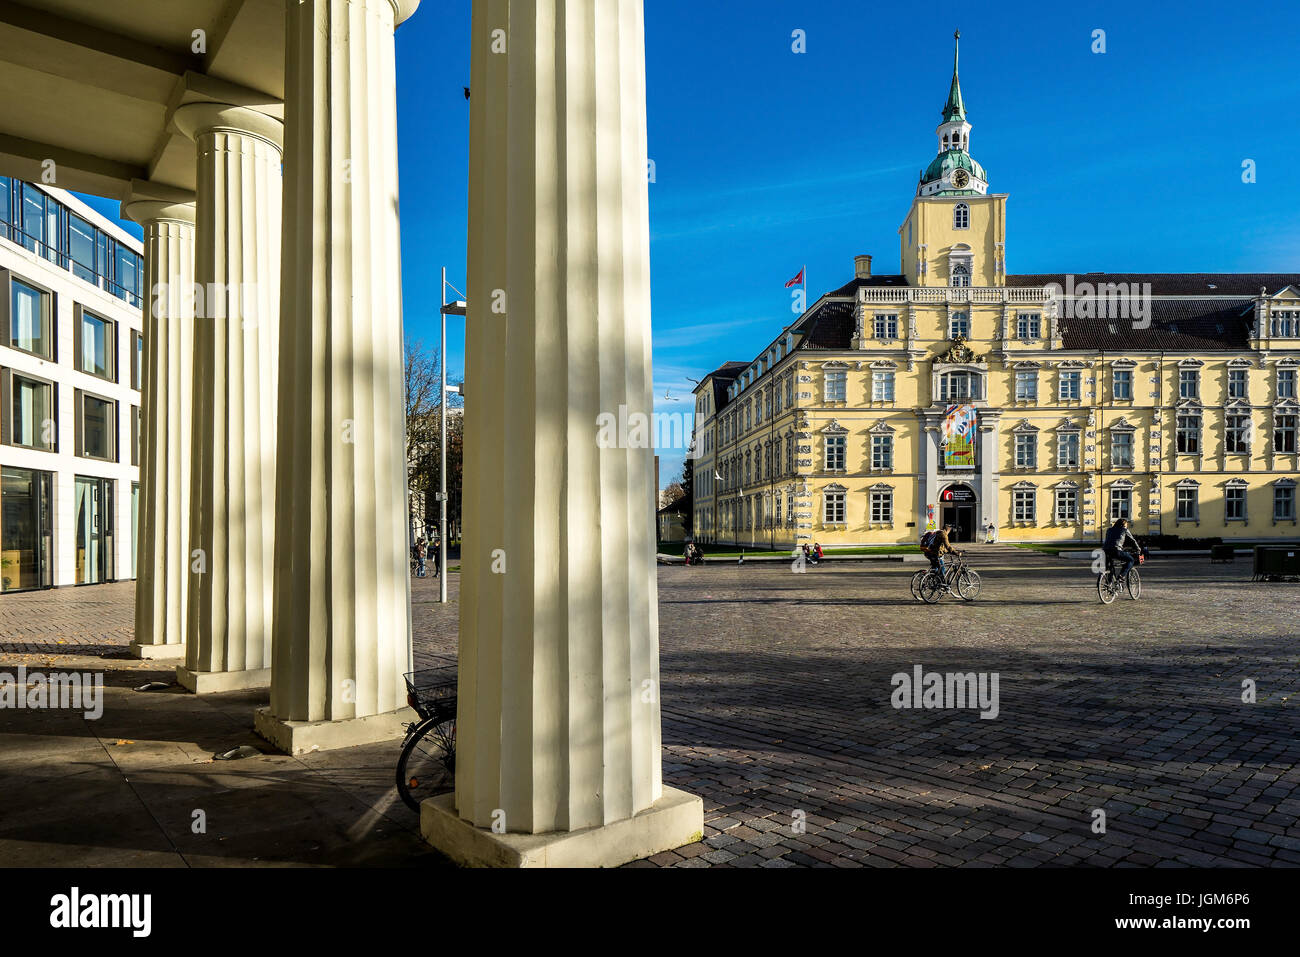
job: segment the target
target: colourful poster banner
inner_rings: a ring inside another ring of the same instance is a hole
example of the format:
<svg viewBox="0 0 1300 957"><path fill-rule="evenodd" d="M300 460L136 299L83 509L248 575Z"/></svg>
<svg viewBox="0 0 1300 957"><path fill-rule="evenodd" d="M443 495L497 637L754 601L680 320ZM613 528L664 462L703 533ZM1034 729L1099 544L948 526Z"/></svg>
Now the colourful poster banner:
<svg viewBox="0 0 1300 957"><path fill-rule="evenodd" d="M929 503L926 507L926 518L925 531L932 531L936 529L936 521L935 506Z"/></svg>
<svg viewBox="0 0 1300 957"><path fill-rule="evenodd" d="M975 466L975 446L977 415L975 408L967 404L947 406L942 426L944 468L973 470Z"/></svg>

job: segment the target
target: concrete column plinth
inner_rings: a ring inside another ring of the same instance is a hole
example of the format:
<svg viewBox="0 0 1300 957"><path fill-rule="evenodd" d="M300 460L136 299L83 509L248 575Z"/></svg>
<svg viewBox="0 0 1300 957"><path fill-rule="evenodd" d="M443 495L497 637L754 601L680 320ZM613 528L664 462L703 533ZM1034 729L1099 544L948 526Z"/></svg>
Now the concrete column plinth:
<svg viewBox="0 0 1300 957"><path fill-rule="evenodd" d="M664 787L660 799L631 817L600 826L538 834L500 833L474 826L457 815L453 793L425 800L421 807L421 832L425 840L460 865L474 867L526 868L541 867L612 867L702 840L702 802L699 797L671 787Z"/></svg>
<svg viewBox="0 0 1300 957"><path fill-rule="evenodd" d="M299 754L317 750L327 750L361 745L402 738L409 724L420 720L415 711L406 707L390 712L340 720L294 721L275 717L269 708L263 707L255 712L255 732L286 754Z"/></svg>
<svg viewBox="0 0 1300 957"><path fill-rule="evenodd" d="M186 644L182 642L173 642L158 644L141 643L133 640L128 647L128 651L133 657L143 660L171 660L184 657L186 652Z"/></svg>
<svg viewBox="0 0 1300 957"><path fill-rule="evenodd" d="M193 693L201 694L269 687L271 678L270 668L214 671L194 671L185 666L178 666L176 670L178 683Z"/></svg>

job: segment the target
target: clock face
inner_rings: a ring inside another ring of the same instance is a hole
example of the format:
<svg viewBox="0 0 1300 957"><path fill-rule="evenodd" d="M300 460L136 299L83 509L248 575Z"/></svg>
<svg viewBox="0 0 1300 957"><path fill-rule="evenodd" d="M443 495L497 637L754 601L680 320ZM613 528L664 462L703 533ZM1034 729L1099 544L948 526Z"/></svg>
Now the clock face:
<svg viewBox="0 0 1300 957"><path fill-rule="evenodd" d="M969 174L963 169L957 169L953 174L952 179L953 185L957 188L965 188L968 184L970 180Z"/></svg>

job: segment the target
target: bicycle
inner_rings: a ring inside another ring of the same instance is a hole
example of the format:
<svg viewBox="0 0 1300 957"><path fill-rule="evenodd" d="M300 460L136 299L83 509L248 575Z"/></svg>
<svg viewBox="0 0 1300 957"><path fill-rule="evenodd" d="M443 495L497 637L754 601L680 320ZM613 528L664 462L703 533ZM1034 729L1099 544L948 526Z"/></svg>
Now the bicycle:
<svg viewBox="0 0 1300 957"><path fill-rule="evenodd" d="M956 558L947 564L944 574L941 578L936 569L932 568L919 573L919 582L914 575L914 597L928 604L937 603L945 591L955 594L964 601L972 601L979 596L982 584L979 574L970 568L964 552L959 552Z"/></svg>
<svg viewBox="0 0 1300 957"><path fill-rule="evenodd" d="M419 721L408 724L404 743L396 768L396 784L400 797L410 807L418 813L422 800L451 789L454 780L457 691L456 665L451 665L412 672L404 676L408 690L407 703L420 717Z"/></svg>
<svg viewBox="0 0 1300 957"><path fill-rule="evenodd" d="M1135 600L1139 599L1141 588L1141 580L1136 563L1130 567L1124 581L1116 573L1117 560L1108 556L1105 570L1097 575L1097 588L1099 597L1102 603L1107 605L1113 602L1122 588L1126 588L1131 599Z"/></svg>

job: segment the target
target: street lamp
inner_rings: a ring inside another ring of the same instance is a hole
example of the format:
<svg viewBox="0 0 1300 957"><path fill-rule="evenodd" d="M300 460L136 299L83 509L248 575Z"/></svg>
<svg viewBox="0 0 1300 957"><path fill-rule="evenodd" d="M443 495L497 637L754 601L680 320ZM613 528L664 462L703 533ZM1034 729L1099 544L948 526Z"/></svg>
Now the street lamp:
<svg viewBox="0 0 1300 957"><path fill-rule="evenodd" d="M467 304L465 294L449 284L446 278L446 267L442 267L441 294L442 304L440 310L441 328L440 377L440 486L438 495L439 507L439 603L447 603L447 512L446 451L447 435L446 422L448 393L461 394L460 386L448 387L446 379L447 315L467 316ZM462 297L448 304L447 290L449 286Z"/></svg>

